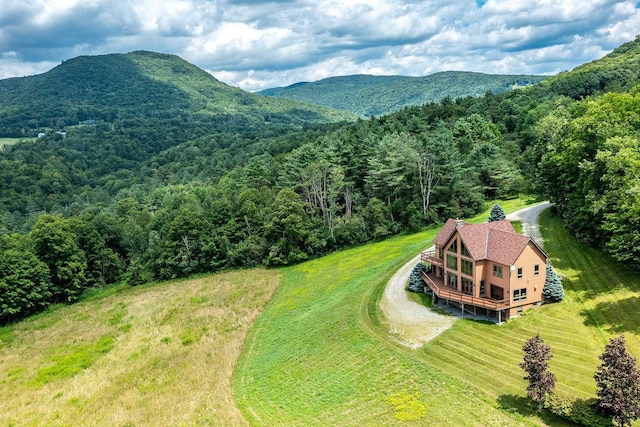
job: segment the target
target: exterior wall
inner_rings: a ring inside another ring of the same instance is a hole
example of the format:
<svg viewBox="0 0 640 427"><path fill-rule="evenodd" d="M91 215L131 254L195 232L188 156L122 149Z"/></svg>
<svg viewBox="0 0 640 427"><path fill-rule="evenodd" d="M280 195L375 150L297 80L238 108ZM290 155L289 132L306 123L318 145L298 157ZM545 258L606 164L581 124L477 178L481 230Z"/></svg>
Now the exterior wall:
<svg viewBox="0 0 640 427"><path fill-rule="evenodd" d="M503 289L503 299L509 299L509 266L502 265L485 259L484 264L484 269L482 278L485 282L485 298L491 298L491 285L495 285ZM502 266L502 278L493 275L493 265Z"/></svg>
<svg viewBox="0 0 640 427"><path fill-rule="evenodd" d="M482 260L476 262L475 267L475 274L474 278L476 285L476 289L474 289L474 297L481 297L480 293L480 283L483 279L485 282L485 293L482 297L489 297L489 292L488 283L485 277L486 265L486 261Z"/></svg>
<svg viewBox="0 0 640 427"><path fill-rule="evenodd" d="M523 306L523 310L530 307L533 304L541 302L543 299L542 292L546 278L546 259L532 243L529 243L514 264L515 269L511 272L510 283L510 296L513 315L517 315L517 307ZM525 299L514 301L514 292L521 289L526 289L527 294ZM523 277L519 279L517 273L520 266L523 270ZM539 274L535 275L534 268L537 264L539 268Z"/></svg>

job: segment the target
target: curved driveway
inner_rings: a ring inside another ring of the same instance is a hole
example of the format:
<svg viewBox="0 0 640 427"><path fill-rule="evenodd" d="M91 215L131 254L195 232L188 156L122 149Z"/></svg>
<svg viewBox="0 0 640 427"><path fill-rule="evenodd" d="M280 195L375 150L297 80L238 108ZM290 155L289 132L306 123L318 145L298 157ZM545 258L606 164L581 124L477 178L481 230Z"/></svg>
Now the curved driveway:
<svg viewBox="0 0 640 427"><path fill-rule="evenodd" d="M442 315L423 305L410 300L405 289L411 270L420 260L420 253L398 270L398 272L389 280L380 303L384 315L389 325L390 332L401 344L413 348L418 348L450 327L456 319L455 317ZM541 247L543 243L538 227L537 220L540 213L550 206L550 202L544 202L507 215L508 220L522 222L523 234L531 236Z"/></svg>

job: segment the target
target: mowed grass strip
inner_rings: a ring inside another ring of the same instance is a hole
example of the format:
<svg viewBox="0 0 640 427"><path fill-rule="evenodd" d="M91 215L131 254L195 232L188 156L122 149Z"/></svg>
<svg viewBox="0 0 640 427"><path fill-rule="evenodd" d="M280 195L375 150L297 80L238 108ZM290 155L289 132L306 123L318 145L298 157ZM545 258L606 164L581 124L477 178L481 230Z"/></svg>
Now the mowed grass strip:
<svg viewBox="0 0 640 427"><path fill-rule="evenodd" d="M348 250L284 269L279 289L264 313L256 322L234 375L234 397L252 425L286 426L335 425L398 425L401 419L408 425L468 426L505 425L539 425L541 421L536 415L523 415L504 407L501 403L466 384L461 375L446 373L427 361L422 350L410 350L393 343L389 336L389 329L377 311L377 303L390 276L409 259L429 245L438 230L434 229L413 235L398 237ZM404 400L415 410L410 415L398 410L398 400ZM487 363L483 354L474 354L479 365ZM517 351L513 351L508 361L518 361ZM459 354L454 347L449 354Z"/></svg>
<svg viewBox="0 0 640 427"><path fill-rule="evenodd" d="M204 425L241 426L247 423L234 403L231 391L232 373L250 326L274 293L279 280L279 271L256 269L214 275L171 283L156 284L127 289L108 295L111 291L71 306L58 308L1 330L0 340L0 425L25 426L43 425L50 426L89 425L95 426Z"/></svg>

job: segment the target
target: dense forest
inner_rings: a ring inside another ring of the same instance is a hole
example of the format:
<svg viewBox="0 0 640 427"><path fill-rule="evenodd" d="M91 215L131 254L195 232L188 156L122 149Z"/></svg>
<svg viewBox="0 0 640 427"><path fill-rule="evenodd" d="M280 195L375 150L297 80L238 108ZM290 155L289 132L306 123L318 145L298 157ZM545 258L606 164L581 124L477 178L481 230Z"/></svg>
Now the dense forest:
<svg viewBox="0 0 640 427"><path fill-rule="evenodd" d="M572 231L584 240L607 249L613 257L640 267L639 182L640 38L598 60L523 89L478 97L446 98L384 116L350 122L318 122L302 126L300 121L242 128L247 116L228 114L232 128L207 128L207 120L193 120L193 116L102 118L96 123L58 127L67 134L49 132L44 137L1 147L0 166L0 321L12 321L43 309L51 303L75 301L85 289L123 281L131 285L236 267L290 264L348 246L478 212L486 201L530 192L550 197Z"/></svg>

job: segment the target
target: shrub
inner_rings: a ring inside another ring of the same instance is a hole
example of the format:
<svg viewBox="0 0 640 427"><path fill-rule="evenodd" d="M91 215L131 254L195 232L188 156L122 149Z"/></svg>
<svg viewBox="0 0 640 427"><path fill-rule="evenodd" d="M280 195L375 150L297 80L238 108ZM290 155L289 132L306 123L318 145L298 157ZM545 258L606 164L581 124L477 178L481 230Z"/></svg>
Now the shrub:
<svg viewBox="0 0 640 427"><path fill-rule="evenodd" d="M414 266L410 275L409 282L407 287L408 291L420 293L425 291L425 285L421 275L421 272L426 269L426 266L420 262Z"/></svg>
<svg viewBox="0 0 640 427"><path fill-rule="evenodd" d="M596 411L597 399L579 399L573 400L568 397L553 393L547 395L544 401L544 408L556 415L562 418L570 421L576 424L589 427L609 427L613 425L611 418L601 415Z"/></svg>

